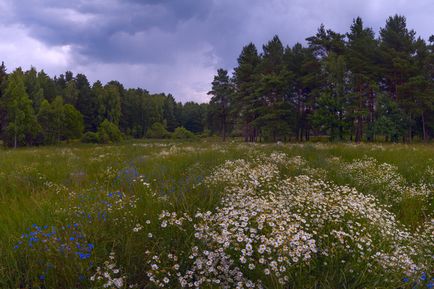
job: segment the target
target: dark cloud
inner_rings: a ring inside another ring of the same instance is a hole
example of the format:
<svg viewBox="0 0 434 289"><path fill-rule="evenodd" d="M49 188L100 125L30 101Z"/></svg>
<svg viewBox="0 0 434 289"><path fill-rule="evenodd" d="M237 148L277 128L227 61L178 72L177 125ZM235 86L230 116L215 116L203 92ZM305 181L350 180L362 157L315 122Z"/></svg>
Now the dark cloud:
<svg viewBox="0 0 434 289"><path fill-rule="evenodd" d="M266 1L254 0L78 0L74 1L60 0L0 0L0 32L7 36L6 40L17 47L22 43L32 43L46 52L43 58L50 65L42 67L54 73L60 73L62 69L78 69L87 74L91 80L101 79L105 81L115 77L129 86L142 86L152 91L165 91L174 93L180 100L204 100L215 69L221 66L231 70L236 64L236 59L243 45L253 41L259 48L275 34L279 35L284 43L292 45L315 33L321 23L334 30L343 33L347 32L353 18L359 16L377 32L384 24L387 17L397 13L407 16L408 26L426 39L433 33L434 21L434 2L430 0L364 0L270 0ZM13 67L20 62L19 47L15 55L10 53L15 50L0 44L0 52L6 51ZM31 61L33 53L30 53L26 60ZM38 66L41 62L35 55L35 61ZM17 30L15 34L8 32Z"/></svg>

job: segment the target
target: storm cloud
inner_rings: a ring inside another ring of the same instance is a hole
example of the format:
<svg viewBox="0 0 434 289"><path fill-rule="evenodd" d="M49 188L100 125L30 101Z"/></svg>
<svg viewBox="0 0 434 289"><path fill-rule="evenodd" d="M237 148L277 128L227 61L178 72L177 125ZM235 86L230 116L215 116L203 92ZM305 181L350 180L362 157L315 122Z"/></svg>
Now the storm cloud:
<svg viewBox="0 0 434 289"><path fill-rule="evenodd" d="M388 16L398 14L406 16L408 27L415 30L422 38L428 39L434 26L434 2L430 0L367 0L363 1L355 0L270 0L266 1L250 0L95 0L89 1L45 0L0 0L0 57L10 69L20 66L26 69L32 65L53 75L69 70L86 74L91 82L99 79L105 82L114 79L121 81L127 87L141 87L153 92L171 92L179 102L191 100L202 102L208 100L207 92L216 69L220 67L232 70L243 45L253 42L260 47L277 33L284 43L292 46L297 42L304 43L306 37L313 35L321 23L337 32L346 33L354 17L361 16L365 23L377 32L383 26Z"/></svg>

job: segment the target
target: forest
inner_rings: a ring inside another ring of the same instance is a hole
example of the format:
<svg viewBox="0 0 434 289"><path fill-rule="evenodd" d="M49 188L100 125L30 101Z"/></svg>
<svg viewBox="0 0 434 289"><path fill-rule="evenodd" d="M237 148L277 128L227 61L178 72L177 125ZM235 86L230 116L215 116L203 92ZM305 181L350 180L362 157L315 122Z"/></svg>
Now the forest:
<svg viewBox="0 0 434 289"><path fill-rule="evenodd" d="M243 47L232 73L224 68L218 69L211 86L209 103L177 102L171 94L152 94L143 88L126 88L117 80L104 84L98 80L91 85L85 74L74 75L70 70L58 76L51 77L44 72L33 67L27 71L18 68L9 73L3 62L0 68L0 133L3 145L11 147L51 144L78 139L84 142L115 142L125 138L193 138L197 136L219 135L224 140L229 137L239 137L249 142L266 141L307 141L322 137L335 141L374 141L397 142L430 141L434 136L434 34L427 40L417 36L415 31L408 28L405 16L396 15L388 18L377 37L372 29L365 26L361 18L355 18L346 34L337 33L321 25L314 36L306 38L306 45L298 43L291 47L283 44L277 35L264 45L261 52L252 42Z"/></svg>

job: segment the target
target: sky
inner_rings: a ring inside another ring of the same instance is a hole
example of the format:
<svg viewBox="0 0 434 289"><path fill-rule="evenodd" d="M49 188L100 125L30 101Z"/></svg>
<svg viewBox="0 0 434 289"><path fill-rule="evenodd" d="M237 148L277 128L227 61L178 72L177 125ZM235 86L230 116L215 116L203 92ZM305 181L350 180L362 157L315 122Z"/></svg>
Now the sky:
<svg viewBox="0 0 434 289"><path fill-rule="evenodd" d="M61 74L68 70L85 74L91 82L117 80L129 88L141 87L153 93L171 93L177 101L188 101L205 102L209 100L207 93L216 70L220 67L232 71L243 46L253 41L261 51L261 46L277 34L285 45L293 45L298 42L305 44L305 38L315 34L321 23L332 30L342 33L348 32L353 19L360 15L366 26L373 28L377 35L388 17L397 14L406 16L408 28L416 30L418 36L427 39L434 33L434 0L193 0L0 0L0 61L4 61L9 71L19 66L26 70L33 66L44 71L52 76Z"/></svg>

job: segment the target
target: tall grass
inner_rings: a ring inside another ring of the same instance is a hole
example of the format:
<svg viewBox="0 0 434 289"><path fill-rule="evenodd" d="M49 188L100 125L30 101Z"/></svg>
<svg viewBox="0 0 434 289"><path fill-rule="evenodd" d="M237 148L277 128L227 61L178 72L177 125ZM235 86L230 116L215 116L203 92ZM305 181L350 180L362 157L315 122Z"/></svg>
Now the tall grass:
<svg viewBox="0 0 434 289"><path fill-rule="evenodd" d="M0 150L0 288L101 288L108 282L103 278L98 281L98 269L102 272L107 264L120 270L111 271L112 279L126 277L121 288L154 288L147 274L153 262L154 252L163 252L187 259L192 246L196 241L194 224L162 230L161 211L177 212L177 219L184 214L192 216L197 212L213 211L221 205L222 195L227 185L223 182L212 186L204 185L204 180L228 160L244 159L253 161L257 156L280 152L290 157L299 156L307 162L306 166L282 167L280 172L288 177L311 173L335 184L354 187L361 193L374 196L395 215L399 223L413 231L431 220L434 209L433 192L434 147L429 145L357 145L335 144L275 145L206 142L184 143L134 141L118 145L95 146L78 144L54 147L26 148L14 150ZM383 287L383 281L368 282L369 274L354 264L355 274L350 276L338 258L326 265L323 259L317 258L307 266L291 273L291 288L338 288ZM367 158L392 165L403 181L402 186L409 187L422 183L427 184L427 198L407 196L393 199L395 191L386 183L362 183L355 173L342 169ZM265 282L267 288L284 288L273 280ZM333 162L333 157L339 157L339 162ZM181 267L189 263L180 261ZM117 288L115 282L108 287ZM397 286L411 286L405 283ZM91 281L93 275L97 281Z"/></svg>

